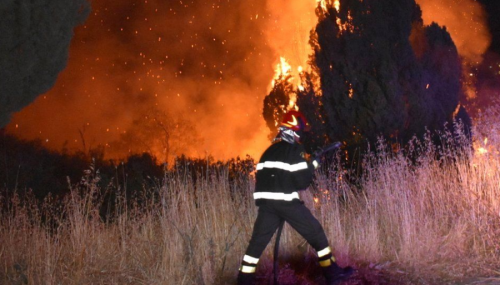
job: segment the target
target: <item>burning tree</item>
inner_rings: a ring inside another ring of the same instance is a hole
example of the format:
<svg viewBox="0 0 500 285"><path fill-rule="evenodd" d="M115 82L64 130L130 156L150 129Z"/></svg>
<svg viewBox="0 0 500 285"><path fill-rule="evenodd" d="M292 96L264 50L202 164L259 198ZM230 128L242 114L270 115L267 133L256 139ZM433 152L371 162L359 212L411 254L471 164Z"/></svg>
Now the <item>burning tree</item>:
<svg viewBox="0 0 500 285"><path fill-rule="evenodd" d="M294 87L292 81L292 76L290 73L290 67L284 58L281 58L276 71L276 76L273 81L273 87L269 94L264 98L263 116L271 132L268 138L272 139L277 132L279 121L286 112L289 106L291 98L295 93Z"/></svg>
<svg viewBox="0 0 500 285"><path fill-rule="evenodd" d="M306 150L311 153L321 147L329 143L333 142L327 135L326 125L324 123L324 113L321 92L315 84L319 79L314 72L304 72L300 74L300 80L301 84L297 90L297 101L296 103L298 107L303 113L307 115L309 124L311 125L311 130L309 135L305 138L304 143Z"/></svg>
<svg viewBox="0 0 500 285"><path fill-rule="evenodd" d="M284 114L291 108L298 108L306 114L310 114L308 121L311 126L311 135L306 137L304 143L308 151L311 152L324 145L328 139L325 135L321 109L321 104L317 89L314 84L318 79L314 72L304 72L300 66L298 72L300 83L298 87L294 87L294 78L290 71L291 68L283 57L280 61L276 70L276 76L273 81L273 87L269 94L264 98L263 116L270 131L269 138L272 139L276 135L280 121Z"/></svg>
<svg viewBox="0 0 500 285"><path fill-rule="evenodd" d="M271 131L268 138L272 139L277 132L278 127L278 123L281 117L286 113L288 104L290 99L290 94L294 93L293 85L285 78L280 77L274 85L268 96L266 96L264 100L264 104L263 115L268 127Z"/></svg>
<svg viewBox="0 0 500 285"><path fill-rule="evenodd" d="M280 93L289 90L297 97L296 104L310 121L313 134L305 147L311 150L331 141L343 141L352 149L364 146L367 142L374 144L380 136L393 143L405 143L414 136L420 137L428 130L438 130L459 115L465 122L469 122L465 109L458 104L463 95L461 84L461 65L457 50L446 28L434 23L428 26L423 25L421 10L414 0L391 0L385 1L363 0L344 0L340 1L320 1L316 10L318 22L311 34L310 43L314 52L310 59L312 73L300 73L301 85L295 89L278 87L284 82L277 80L274 88L266 99L264 115L269 125L277 120L266 115L266 109L280 109L284 99L272 101L271 98L286 98Z"/></svg>
<svg viewBox="0 0 500 285"><path fill-rule="evenodd" d="M436 130L442 128L445 123L451 121L459 107L459 99L462 95L460 79L461 75L460 61L455 45L446 29L435 24L423 26L420 7L412 0L371 1L345 0L338 3L329 3L317 9L319 21L312 35L310 43L315 51L311 61L320 78L321 99L325 128L330 139L346 141L348 145L359 146L366 141L374 143L380 135L395 142L405 142L415 135L420 136L427 130Z"/></svg>

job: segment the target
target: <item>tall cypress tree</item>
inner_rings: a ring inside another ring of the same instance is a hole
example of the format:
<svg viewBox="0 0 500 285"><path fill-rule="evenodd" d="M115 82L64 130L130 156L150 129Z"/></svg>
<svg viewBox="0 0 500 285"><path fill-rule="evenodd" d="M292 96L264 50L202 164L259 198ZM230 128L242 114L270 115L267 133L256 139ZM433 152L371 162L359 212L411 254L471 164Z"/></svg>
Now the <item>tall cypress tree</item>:
<svg viewBox="0 0 500 285"><path fill-rule="evenodd" d="M433 23L427 27L423 23L420 7L412 0L388 0L384 1L368 0L341 0L338 11L331 1L324 6L318 5L316 12L319 21L311 34L310 43L314 51L310 59L312 73L301 73L302 88L295 90L287 78L279 78L264 102L264 117L273 135L276 130L276 123L285 111L291 93L297 94L297 104L308 119L312 128L311 134L305 144L307 150L312 151L332 141L343 141L347 146L348 154L369 144L375 144L379 137L383 137L387 142L404 144L414 136L422 137L427 130L433 131L441 129L455 117L461 119L467 129L470 125L470 119L465 109L459 106L459 100L464 97L461 85L461 65L457 50L446 28Z"/></svg>
<svg viewBox="0 0 500 285"><path fill-rule="evenodd" d="M462 91L460 81L461 68L458 53L446 29L435 24L424 26L421 15L421 10L414 0L388 0L384 1L366 0L341 0L338 12L330 2L326 10L318 6L317 13L319 21L312 34L310 42L314 50L312 65L320 79L321 101L316 112L320 112L326 134L329 140L342 140L352 147L360 147L369 142L373 144L380 135L390 141L403 143L415 135L422 135L426 129L436 130L452 119ZM306 109L306 117L318 116Z"/></svg>

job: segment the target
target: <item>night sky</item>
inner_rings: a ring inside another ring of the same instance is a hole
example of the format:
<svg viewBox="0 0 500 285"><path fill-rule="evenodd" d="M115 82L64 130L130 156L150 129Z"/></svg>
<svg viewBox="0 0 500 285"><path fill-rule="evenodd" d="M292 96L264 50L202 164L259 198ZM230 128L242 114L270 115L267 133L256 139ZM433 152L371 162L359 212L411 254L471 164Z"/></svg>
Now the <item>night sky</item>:
<svg viewBox="0 0 500 285"><path fill-rule="evenodd" d="M151 151L161 157L162 146L157 144L154 132L142 136L143 143L121 147L119 142L127 133L140 129L141 121L161 121L162 126L171 125L178 141L171 155L187 154L200 157L210 154L222 159L247 154L257 157L268 143L268 130L261 115L263 100L270 89L276 66L282 56L286 58L294 72L300 65L307 69L309 31L316 22L314 12L316 1L229 1L189 1L131 0L118 1L92 1L92 10L86 22L75 29L75 35L71 43L67 68L59 76L53 88L14 116L7 128L8 132L27 139L40 138L49 148L76 150L104 145L110 157L124 156L130 151ZM438 24L447 26L464 60L473 66L471 72L486 69L485 81L489 84L479 84L477 96L492 96L500 70L496 56L490 53L500 54L499 0L420 0L425 25L435 20ZM478 64L484 56L488 62ZM182 124L182 131L174 128ZM484 69L484 65L493 67Z"/></svg>

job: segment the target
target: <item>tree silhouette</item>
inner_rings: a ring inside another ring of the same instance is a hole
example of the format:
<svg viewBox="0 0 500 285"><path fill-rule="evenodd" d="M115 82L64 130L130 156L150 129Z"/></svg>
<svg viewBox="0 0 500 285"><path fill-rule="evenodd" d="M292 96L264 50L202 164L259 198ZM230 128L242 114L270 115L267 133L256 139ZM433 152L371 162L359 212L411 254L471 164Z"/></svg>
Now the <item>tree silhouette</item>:
<svg viewBox="0 0 500 285"><path fill-rule="evenodd" d="M287 108L289 104L290 98L290 94L295 93L293 85L290 80L292 75L280 75L275 81L273 88L268 95L264 98L263 112L263 116L270 131L269 138L272 139L276 135L279 124L283 115L287 112Z"/></svg>
<svg viewBox="0 0 500 285"><path fill-rule="evenodd" d="M196 146L200 141L199 135L197 135L195 128L189 121L181 118L174 117L164 111L153 108L138 118L134 120L132 125L125 134L122 134L120 140L112 143L112 149L118 153L124 153L137 154L148 153L155 157L162 162L173 162L175 156L179 156L183 154L187 154L192 146Z"/></svg>
<svg viewBox="0 0 500 285"><path fill-rule="evenodd" d="M323 106L320 93L315 85L318 79L314 72L304 72L300 74L301 88L297 88L297 101L296 103L300 110L306 117L311 127L310 132L305 138L303 142L306 149L310 154L319 148L331 142L326 133L326 129Z"/></svg>
<svg viewBox="0 0 500 285"><path fill-rule="evenodd" d="M422 136L426 129L436 130L452 119L462 93L460 82L461 67L457 50L446 29L435 24L424 26L421 15L421 10L414 0L361 1L355 0L342 0L338 12L332 3L327 3L326 9L319 6L316 11L319 21L309 40L315 52L312 57L312 67L319 76L321 95L316 110L306 109L302 110L309 119L319 112L324 125L324 130L329 140L346 142L351 148L360 147L368 142L375 143L378 137L382 136L391 142L406 143L413 135ZM310 102L314 94L305 94Z"/></svg>
<svg viewBox="0 0 500 285"><path fill-rule="evenodd" d="M9 121L12 113L20 110L34 100L37 96L48 91L53 85L58 75L66 66L70 42L73 36L73 29L78 25L84 22L90 10L90 3L86 0L76 0L72 1L62 0L18 1L1 1L0 6L0 32L2 36L0 47L0 127L5 126Z"/></svg>

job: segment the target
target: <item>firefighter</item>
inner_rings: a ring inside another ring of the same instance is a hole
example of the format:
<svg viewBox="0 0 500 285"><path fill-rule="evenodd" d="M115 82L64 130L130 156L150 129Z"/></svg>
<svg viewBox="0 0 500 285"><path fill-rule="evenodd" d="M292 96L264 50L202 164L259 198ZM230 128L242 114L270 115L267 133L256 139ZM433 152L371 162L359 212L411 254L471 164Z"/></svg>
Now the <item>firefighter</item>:
<svg viewBox="0 0 500 285"><path fill-rule="evenodd" d="M237 281L239 285L253 284L255 277L256 266L262 253L280 224L281 219L285 221L294 229L305 238L310 245L316 250L320 266L329 285L336 284L345 279L353 273L353 269L349 267L343 268L337 265L322 226L300 199L298 191L306 189L312 182L314 169L318 167L320 160L319 156L308 162L304 156L305 151L301 142L309 126L303 114L294 110L286 113L279 128L279 132L272 144L263 154L257 166L255 191L253 195L258 211L250 241L240 266Z"/></svg>

